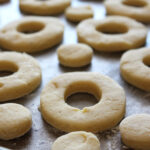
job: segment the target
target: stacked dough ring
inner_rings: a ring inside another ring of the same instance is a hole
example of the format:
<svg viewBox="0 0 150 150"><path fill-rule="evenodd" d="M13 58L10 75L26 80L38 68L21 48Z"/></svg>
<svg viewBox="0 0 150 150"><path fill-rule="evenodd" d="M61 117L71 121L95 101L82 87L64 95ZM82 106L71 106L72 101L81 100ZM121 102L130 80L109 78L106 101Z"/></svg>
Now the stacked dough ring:
<svg viewBox="0 0 150 150"><path fill-rule="evenodd" d="M105 4L108 15L114 15L127 16L135 19L142 22L146 23L150 23L150 0L114 0L116 1L112 0L106 0Z"/></svg>
<svg viewBox="0 0 150 150"><path fill-rule="evenodd" d="M70 133L66 135L62 136L55 141L52 147L52 150L100 150L100 145L99 141L96 136L91 133L83 132L73 132L71 133Z"/></svg>
<svg viewBox="0 0 150 150"><path fill-rule="evenodd" d="M18 104L8 103L10 104L1 104L0 107L0 139L7 140L13 139L21 136L25 134L31 127L32 123L32 119L30 111L26 108Z"/></svg>
<svg viewBox="0 0 150 150"><path fill-rule="evenodd" d="M150 63L149 58L150 60L150 48L140 48L142 49L132 50L127 52L122 56L121 60L121 64L120 69L121 69L121 73L124 79L131 84L137 87L146 91L150 91L150 68L148 67Z"/></svg>
<svg viewBox="0 0 150 150"><path fill-rule="evenodd" d="M64 27L62 23L56 18L48 17L50 18L44 17L24 17L24 18L9 24L0 30L0 46L5 49L23 52L26 52L31 53L41 51L52 47L59 43L62 40L63 36Z"/></svg>
<svg viewBox="0 0 150 150"><path fill-rule="evenodd" d="M128 117L121 122L120 127L120 128L122 139L124 143L125 144L131 148L135 149L148 150L150 149L150 115L146 114L137 114L139 115L135 115Z"/></svg>
<svg viewBox="0 0 150 150"><path fill-rule="evenodd" d="M40 109L44 119L50 124L59 129L67 132L74 131L84 131L97 132L106 130L111 128L118 124L124 115L125 111L125 95L123 89L111 79L98 73L75 72L77 73L69 73L61 75L57 77L52 80L48 84L43 90L41 96L41 100ZM74 107L70 106L66 103L65 104L65 99L72 94L78 92L84 92L91 93L95 95L99 102L95 105L90 107L86 107L81 110Z"/></svg>
<svg viewBox="0 0 150 150"><path fill-rule="evenodd" d="M42 1L38 0L20 0L20 9L24 12L37 15L54 15L64 12L65 9L70 5L71 1L72 0L45 0L47 1L41 0Z"/></svg>
<svg viewBox="0 0 150 150"><path fill-rule="evenodd" d="M9 76L4 77L0 77L0 102L15 99L26 95L33 91L39 85L41 81L41 71L40 67L38 63L35 59L28 55L14 52L1 52L0 55L0 70L3 71L9 71L13 72L13 74Z"/></svg>
<svg viewBox="0 0 150 150"><path fill-rule="evenodd" d="M79 6L81 7L70 7L66 9L65 14L67 19L73 22L79 22L85 19L92 18L93 16L93 11L91 7L89 6L81 6L83 7Z"/></svg>
<svg viewBox="0 0 150 150"><path fill-rule="evenodd" d="M108 17L103 20L97 20L89 19L82 22L81 22L77 28L78 38L79 42L82 42L88 44L96 50L99 51L111 52L118 51L122 51L127 50L133 48L137 48L141 46L145 43L147 32L147 30L145 26L140 23L135 21L135 20L125 17L115 16L110 16L112 17ZM115 33L117 34L112 34ZM87 28L88 26L88 30Z"/></svg>
<svg viewBox="0 0 150 150"><path fill-rule="evenodd" d="M57 55L58 53L58 58L61 64L68 67L81 67L89 64L91 61L93 53L93 50L88 46L84 44L70 44L68 45L63 45L58 48Z"/></svg>

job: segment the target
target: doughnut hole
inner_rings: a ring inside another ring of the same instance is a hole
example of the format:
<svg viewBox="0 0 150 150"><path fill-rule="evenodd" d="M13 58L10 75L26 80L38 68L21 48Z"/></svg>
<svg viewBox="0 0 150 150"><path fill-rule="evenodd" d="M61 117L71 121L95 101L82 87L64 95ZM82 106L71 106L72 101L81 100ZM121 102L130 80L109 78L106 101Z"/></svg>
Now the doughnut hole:
<svg viewBox="0 0 150 150"><path fill-rule="evenodd" d="M11 62L5 61L0 61L0 77L4 77L9 76L13 74L18 71L18 66L15 64ZM1 88L1 84L0 82L0 86Z"/></svg>
<svg viewBox="0 0 150 150"><path fill-rule="evenodd" d="M82 81L80 82L75 82L69 85L66 89L64 97L66 101L66 103L72 106L77 108L85 110L84 109L85 107L89 107L96 104L96 103L100 101L101 97L101 92L99 88L96 84L89 81L86 82Z"/></svg>
<svg viewBox="0 0 150 150"><path fill-rule="evenodd" d="M142 0L124 0L121 2L125 5L133 7L145 7L147 5L146 1Z"/></svg>
<svg viewBox="0 0 150 150"><path fill-rule="evenodd" d="M147 65L145 66L150 67L150 56L146 56L143 60L144 65Z"/></svg>
<svg viewBox="0 0 150 150"><path fill-rule="evenodd" d="M29 21L31 22L27 22L19 24L17 28L17 31L25 34L31 34L39 32L44 29L45 25L43 23L34 21Z"/></svg>
<svg viewBox="0 0 150 150"><path fill-rule="evenodd" d="M128 27L126 25L117 23L107 23L103 24L97 27L96 30L99 32L101 32L105 34L123 34L128 32Z"/></svg>

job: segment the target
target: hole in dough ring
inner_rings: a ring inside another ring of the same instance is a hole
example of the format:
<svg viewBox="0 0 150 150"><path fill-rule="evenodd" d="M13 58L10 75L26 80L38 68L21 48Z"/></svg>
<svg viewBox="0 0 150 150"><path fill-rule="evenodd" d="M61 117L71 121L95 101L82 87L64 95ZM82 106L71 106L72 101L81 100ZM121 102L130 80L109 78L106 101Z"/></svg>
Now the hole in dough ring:
<svg viewBox="0 0 150 150"><path fill-rule="evenodd" d="M25 17L17 21L10 23L4 27L0 30L0 46L5 49L23 52L26 52L31 53L40 51L45 50L54 46L61 42L61 41L63 37L64 26L63 25L57 18L49 17Z"/></svg>
<svg viewBox="0 0 150 150"><path fill-rule="evenodd" d="M90 64L90 63L92 59L93 54L93 50L88 45L82 44L70 44L66 45L63 45L58 48L57 53L59 61L62 65L69 67L82 67L87 65Z"/></svg>
<svg viewBox="0 0 150 150"><path fill-rule="evenodd" d="M121 136L124 144L125 144L129 147L134 149L149 150L150 148L150 116L149 114L135 114L137 115L130 116L126 118L121 122L120 127Z"/></svg>
<svg viewBox="0 0 150 150"><path fill-rule="evenodd" d="M108 77L97 73L75 72L77 73L67 73L59 76L50 81L47 86L43 90L41 96L40 110L44 119L50 124L59 129L63 131L69 132L74 131L84 131L97 132L106 130L111 128L117 125L124 115L125 111L125 95L124 91L118 84ZM86 107L81 110L77 108L68 105L65 100L68 96L77 92L85 92L93 94L99 101L97 104L90 107Z"/></svg>
<svg viewBox="0 0 150 150"><path fill-rule="evenodd" d="M150 68L148 67L150 64L150 48L142 48L140 49L132 50L125 53L123 55L121 59L120 68L122 76L127 82L143 90L148 91L150 92L150 75L149 77L150 72Z"/></svg>
<svg viewBox="0 0 150 150"><path fill-rule="evenodd" d="M46 1L42 0L20 0L19 6L20 6L21 11L25 12L26 13L37 15L56 15L64 12L65 9L71 4L71 0L44 0Z"/></svg>
<svg viewBox="0 0 150 150"><path fill-rule="evenodd" d="M65 15L67 19L73 22L79 22L86 19L91 18L92 18L94 14L91 6L82 6L78 7L68 7L65 12Z"/></svg>
<svg viewBox="0 0 150 150"><path fill-rule="evenodd" d="M100 20L89 19L82 22L78 25L77 30L78 38L79 42L88 44L96 50L99 51L109 52L124 51L133 48L137 48L145 44L146 37L147 35L147 31L146 27L142 24L132 19L125 17L115 16L112 16L108 17L104 18L106 19ZM110 33L115 33L113 32L119 32L120 34L112 34ZM110 34L106 33L109 32ZM88 31L87 29L88 26Z"/></svg>
<svg viewBox="0 0 150 150"><path fill-rule="evenodd" d="M0 107L0 139L5 140L9 140L17 138L24 135L24 134L28 132L32 125L32 118L31 114L29 110L23 106L19 104L11 103L7 103L9 104L1 104Z"/></svg>
<svg viewBox="0 0 150 150"><path fill-rule="evenodd" d="M116 1L111 0L107 0L105 3L106 10L108 15L112 15L127 16L137 20L138 21L145 23L150 23L150 1L148 0L114 0Z"/></svg>
<svg viewBox="0 0 150 150"><path fill-rule="evenodd" d="M98 139L94 134L86 132L80 131L76 132L73 132L60 137L53 143L52 150L89 150L87 149L92 150L100 150L100 143Z"/></svg>
<svg viewBox="0 0 150 150"><path fill-rule="evenodd" d="M39 65L37 61L32 57L26 54L24 54L13 52L1 52L0 55L0 70L17 71L12 74L12 75L4 77L0 77L0 102L5 101L12 100L18 98L19 98L28 94L38 87L41 81L41 70Z"/></svg>

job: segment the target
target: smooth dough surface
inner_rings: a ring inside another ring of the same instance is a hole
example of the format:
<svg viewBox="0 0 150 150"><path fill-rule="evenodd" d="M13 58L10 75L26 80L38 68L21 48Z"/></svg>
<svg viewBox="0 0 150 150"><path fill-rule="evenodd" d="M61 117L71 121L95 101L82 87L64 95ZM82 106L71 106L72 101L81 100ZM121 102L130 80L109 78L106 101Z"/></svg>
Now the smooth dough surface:
<svg viewBox="0 0 150 150"><path fill-rule="evenodd" d="M14 73L8 76L0 77L0 102L5 101L12 100L18 98L19 98L28 94L34 90L38 87L41 81L41 69L37 61L32 57L28 55L23 53L11 52L0 52L0 71L10 71Z"/></svg>
<svg viewBox="0 0 150 150"><path fill-rule="evenodd" d="M20 0L20 4L19 4L21 11L31 14L36 15L56 15L64 12L65 9L71 4L71 0L44 0L46 1L42 0Z"/></svg>
<svg viewBox="0 0 150 150"><path fill-rule="evenodd" d="M116 126L123 117L125 112L125 94L123 89L114 81L108 77L102 75L98 73L82 72L76 72L70 73L63 74L51 80L43 90L41 94L41 99L40 108L43 118L50 124L59 129L67 132L76 131L80 131L97 132L106 130ZM65 102L66 98L72 94L76 93L79 92L84 92L93 94L98 100L97 104L90 107L85 107L81 110L77 108L73 107L69 105Z"/></svg>
<svg viewBox="0 0 150 150"><path fill-rule="evenodd" d="M102 20L98 20L90 19L83 21L79 24L77 28L78 40L80 42L88 44L96 50L99 51L109 52L124 51L133 48L137 48L145 44L147 33L147 28L142 24L134 20L127 17L117 16L109 16Z"/></svg>
<svg viewBox="0 0 150 150"><path fill-rule="evenodd" d="M94 14L92 9L91 6L81 6L79 7L68 7L65 12L65 15L67 19L73 22L79 22L86 19L91 18L92 18Z"/></svg>
<svg viewBox="0 0 150 150"><path fill-rule="evenodd" d="M72 132L63 136L59 137L54 143L52 147L52 150L100 150L100 143L98 139L94 134L86 132L80 131L76 132Z"/></svg>
<svg viewBox="0 0 150 150"><path fill-rule="evenodd" d="M127 16L137 20L138 21L145 23L150 23L150 0L106 0L105 2L106 10L108 15L112 15Z"/></svg>
<svg viewBox="0 0 150 150"><path fill-rule="evenodd" d="M130 116L123 120L120 125L120 130L123 142L129 147L135 149L146 150L150 150L150 115L148 114L139 114L131 116Z"/></svg>
<svg viewBox="0 0 150 150"><path fill-rule="evenodd" d="M87 45L83 44L70 44L68 45L63 45L58 48L57 53L59 61L62 65L69 67L80 67L90 64L90 63L92 59L93 54L93 50Z"/></svg>
<svg viewBox="0 0 150 150"><path fill-rule="evenodd" d="M22 136L29 131L32 125L32 119L31 114L29 110L23 106L19 104L11 103L7 103L9 104L0 104L0 139L5 140L9 140L17 138L21 136Z"/></svg>
<svg viewBox="0 0 150 150"><path fill-rule="evenodd" d="M40 51L45 50L54 46L60 43L63 37L64 27L64 26L59 20L59 19L52 17L38 17L28 16L16 21L12 22L5 26L0 30L0 47L4 48L4 49L17 51L21 52L25 52L32 53Z"/></svg>
<svg viewBox="0 0 150 150"><path fill-rule="evenodd" d="M121 59L120 66L121 73L123 78L129 83L143 90L148 91L150 92L150 67L149 69L150 61L150 48L140 48L142 49L138 49L127 51L129 52L124 53Z"/></svg>

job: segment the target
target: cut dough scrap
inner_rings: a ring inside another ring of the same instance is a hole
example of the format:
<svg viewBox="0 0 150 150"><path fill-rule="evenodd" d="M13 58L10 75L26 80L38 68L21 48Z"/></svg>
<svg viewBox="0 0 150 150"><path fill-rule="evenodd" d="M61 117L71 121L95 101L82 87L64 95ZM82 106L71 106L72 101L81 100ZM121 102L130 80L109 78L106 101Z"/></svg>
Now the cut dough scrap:
<svg viewBox="0 0 150 150"><path fill-rule="evenodd" d="M22 52L33 53L45 50L53 47L61 42L63 37L64 27L63 23L58 19L54 17L42 17L26 16L28 17L24 17L19 20L12 22L3 27L0 31L0 46L5 49L10 50Z"/></svg>
<svg viewBox="0 0 150 150"><path fill-rule="evenodd" d="M106 130L111 128L117 125L123 117L125 112L125 107L126 103L124 90L114 81L108 77L98 73L86 72L75 72L73 73L66 73L59 76L51 80L43 90L41 94L40 110L44 120L53 126L63 131L69 132L76 131L81 131L94 132L94 133ZM78 92L85 92L93 94L98 100L98 103L90 107L84 107L82 110L68 105L65 101L68 96Z"/></svg>
<svg viewBox="0 0 150 150"><path fill-rule="evenodd" d="M8 76L0 77L0 102L11 100L22 97L30 93L38 87L41 81L41 69L39 63L31 56L24 53L12 52L0 52L0 71L10 71L14 73Z"/></svg>
<svg viewBox="0 0 150 150"><path fill-rule="evenodd" d="M9 140L17 138L21 136L22 136L29 131L32 125L32 119L31 114L29 110L23 106L19 104L11 103L7 103L9 104L1 104L0 107L0 139L5 140Z"/></svg>
<svg viewBox="0 0 150 150"><path fill-rule="evenodd" d="M92 59L93 54L93 50L87 45L83 44L70 44L68 45L63 45L58 48L57 52L58 58L61 64L68 67L80 67L90 64L90 63Z"/></svg>
<svg viewBox="0 0 150 150"><path fill-rule="evenodd" d="M106 0L105 2L106 10L108 15L112 15L127 16L137 20L138 21L145 23L150 23L150 0Z"/></svg>
<svg viewBox="0 0 150 150"><path fill-rule="evenodd" d="M100 143L96 136L94 134L86 132L80 131L78 132L73 132L60 137L55 141L52 147L52 150L100 150Z"/></svg>
<svg viewBox="0 0 150 150"><path fill-rule="evenodd" d="M130 116L126 118L121 122L120 126L120 130L123 142L124 142L124 144L131 148L135 149L146 150L150 150L150 115L148 114L135 114L137 115Z"/></svg>
<svg viewBox="0 0 150 150"><path fill-rule="evenodd" d="M92 18L94 14L92 9L91 6L81 6L79 7L70 7L66 9L65 14L67 19L73 22L79 22L86 19L91 18Z"/></svg>
<svg viewBox="0 0 150 150"><path fill-rule="evenodd" d="M56 15L64 12L67 7L70 6L71 2L71 0L20 0L20 4L19 4L21 11L31 14L36 15Z"/></svg>
<svg viewBox="0 0 150 150"><path fill-rule="evenodd" d="M139 49L131 50L123 54L122 59L121 57L120 68L122 77L129 83L143 90L148 91L150 92L150 67L149 69L150 61L150 48L141 48Z"/></svg>
<svg viewBox="0 0 150 150"><path fill-rule="evenodd" d="M115 52L128 50L132 48L137 48L143 46L145 43L148 31L146 27L142 24L130 18L121 16L110 16L100 20L88 19L80 23L77 28L78 40L79 42L88 44L89 45L93 48L98 51L109 52Z"/></svg>

